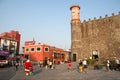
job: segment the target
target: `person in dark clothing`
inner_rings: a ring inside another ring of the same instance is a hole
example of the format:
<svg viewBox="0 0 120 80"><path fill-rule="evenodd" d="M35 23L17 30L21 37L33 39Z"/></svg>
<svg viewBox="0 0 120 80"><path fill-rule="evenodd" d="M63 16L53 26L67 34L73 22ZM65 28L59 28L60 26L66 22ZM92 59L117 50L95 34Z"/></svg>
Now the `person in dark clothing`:
<svg viewBox="0 0 120 80"><path fill-rule="evenodd" d="M79 72L83 72L83 67L82 60L80 60L79 65Z"/></svg>
<svg viewBox="0 0 120 80"><path fill-rule="evenodd" d="M15 69L17 72L19 64L16 60L15 65Z"/></svg>

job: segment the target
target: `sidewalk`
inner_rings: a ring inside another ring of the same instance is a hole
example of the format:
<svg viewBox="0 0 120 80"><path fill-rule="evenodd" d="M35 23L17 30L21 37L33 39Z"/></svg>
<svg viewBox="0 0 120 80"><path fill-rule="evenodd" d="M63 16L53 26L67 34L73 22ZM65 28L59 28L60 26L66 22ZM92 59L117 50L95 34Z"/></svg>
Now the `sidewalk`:
<svg viewBox="0 0 120 80"><path fill-rule="evenodd" d="M79 73L78 69L77 68L77 63L72 63L73 65L72 69L69 73L67 69L67 64L63 64L59 65L56 66L56 69L52 70L51 69L47 70L44 69L46 68L41 69L37 66L35 66L34 75L32 76L25 76L25 72L22 70L17 71L15 76L11 79L9 80L120 80L120 72L118 71L110 71L106 72L105 70L93 70L93 68L89 68L88 71L88 73L84 73L83 71L83 73Z"/></svg>

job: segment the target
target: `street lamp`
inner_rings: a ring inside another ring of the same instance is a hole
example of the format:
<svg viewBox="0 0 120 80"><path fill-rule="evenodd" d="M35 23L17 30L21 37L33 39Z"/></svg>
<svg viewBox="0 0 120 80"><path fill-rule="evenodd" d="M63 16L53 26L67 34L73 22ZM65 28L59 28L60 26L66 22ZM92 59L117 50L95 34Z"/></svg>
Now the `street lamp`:
<svg viewBox="0 0 120 80"><path fill-rule="evenodd" d="M53 51L52 55L53 59L53 62L52 69L55 69L54 61L54 57L55 55Z"/></svg>
<svg viewBox="0 0 120 80"><path fill-rule="evenodd" d="M53 49L52 53L53 61L53 65L54 63L55 51L54 52L55 48L54 46Z"/></svg>
<svg viewBox="0 0 120 80"><path fill-rule="evenodd" d="M53 57L52 63L53 61L52 69L56 68L55 67L54 63L55 51L54 53L55 47L53 47L52 54L52 59Z"/></svg>
<svg viewBox="0 0 120 80"><path fill-rule="evenodd" d="M53 60L53 65L54 63L54 51L52 54Z"/></svg>

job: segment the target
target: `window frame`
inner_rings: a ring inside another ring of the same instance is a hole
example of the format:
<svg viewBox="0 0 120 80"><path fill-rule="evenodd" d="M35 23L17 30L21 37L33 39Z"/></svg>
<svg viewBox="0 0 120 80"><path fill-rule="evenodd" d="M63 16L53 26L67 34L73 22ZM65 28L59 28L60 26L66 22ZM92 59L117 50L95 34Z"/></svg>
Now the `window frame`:
<svg viewBox="0 0 120 80"><path fill-rule="evenodd" d="M29 52L31 50L29 48L25 48L25 52ZM28 49L28 50L27 51L27 49Z"/></svg>
<svg viewBox="0 0 120 80"><path fill-rule="evenodd" d="M36 47L36 51L36 52L41 52L42 47L41 49L41 47ZM40 50L38 51L37 49L40 48Z"/></svg>
<svg viewBox="0 0 120 80"><path fill-rule="evenodd" d="M48 52L49 52L49 51L49 47L45 47L44 48L44 52ZM48 49L48 51L46 51L46 48Z"/></svg>
<svg viewBox="0 0 120 80"><path fill-rule="evenodd" d="M30 50L32 52L36 51L35 50L35 47L31 47ZM34 49L33 51L31 50Z"/></svg>

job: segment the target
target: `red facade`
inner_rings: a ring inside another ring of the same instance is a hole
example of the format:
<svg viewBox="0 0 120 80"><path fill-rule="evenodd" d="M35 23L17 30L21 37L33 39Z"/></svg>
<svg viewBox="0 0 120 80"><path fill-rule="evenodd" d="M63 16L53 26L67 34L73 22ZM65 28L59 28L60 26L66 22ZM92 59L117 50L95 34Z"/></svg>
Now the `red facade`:
<svg viewBox="0 0 120 80"><path fill-rule="evenodd" d="M29 41L25 42L24 48L24 52L23 50L25 58L29 58L31 61L38 62L42 61L43 62L48 59L54 62L54 63L58 63L64 61L66 61L68 58L68 52L62 49L54 47L49 45L43 44L35 44L35 41Z"/></svg>

